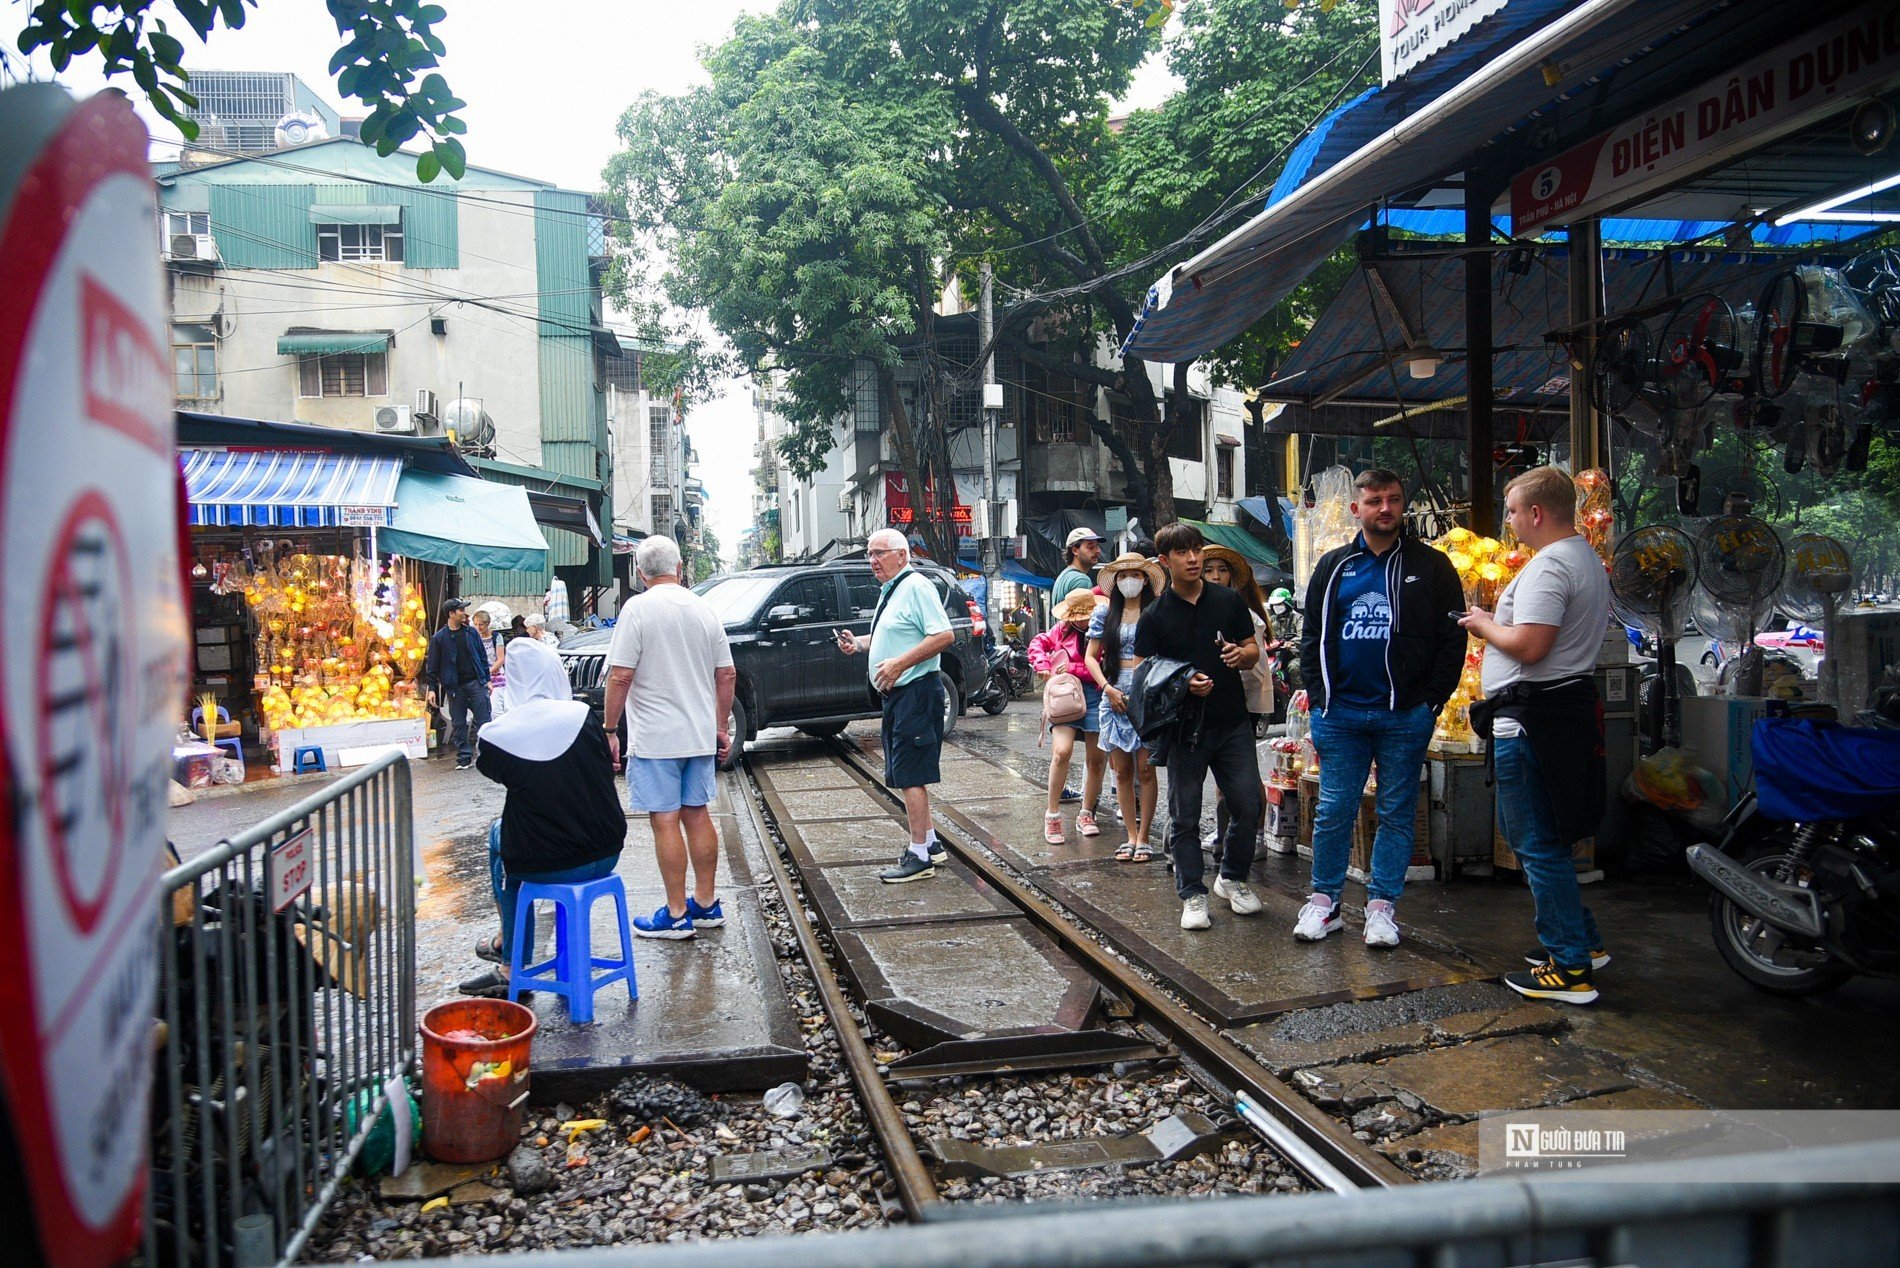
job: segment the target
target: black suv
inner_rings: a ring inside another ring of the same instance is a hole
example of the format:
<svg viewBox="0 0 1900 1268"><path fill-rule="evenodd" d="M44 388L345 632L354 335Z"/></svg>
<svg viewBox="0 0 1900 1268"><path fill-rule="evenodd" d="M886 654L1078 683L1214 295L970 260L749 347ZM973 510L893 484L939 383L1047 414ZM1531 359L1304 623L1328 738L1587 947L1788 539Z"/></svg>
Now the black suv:
<svg viewBox="0 0 1900 1268"><path fill-rule="evenodd" d="M880 700L870 684L867 656L846 656L836 647L833 630L844 628L866 637L881 589L866 560L854 559L819 565L765 565L745 572L720 574L694 587L723 619L739 678L732 711L731 735L747 742L768 726L795 726L813 735L836 735L851 721L880 716ZM970 694L982 686L987 675L980 634L980 610L947 570L927 562L912 565L937 587L956 638L944 656L942 675L946 698L945 734L949 732ZM575 693L599 712L604 704L606 661L613 630L588 630L569 637L558 647ZM743 745L734 743L731 761L736 761Z"/></svg>

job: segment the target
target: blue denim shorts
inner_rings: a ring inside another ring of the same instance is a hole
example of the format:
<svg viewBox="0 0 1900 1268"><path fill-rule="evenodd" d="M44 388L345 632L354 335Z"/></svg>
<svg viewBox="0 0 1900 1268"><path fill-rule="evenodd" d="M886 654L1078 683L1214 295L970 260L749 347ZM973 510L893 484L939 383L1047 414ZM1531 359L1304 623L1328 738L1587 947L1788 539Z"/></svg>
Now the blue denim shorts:
<svg viewBox="0 0 1900 1268"><path fill-rule="evenodd" d="M716 796L716 768L713 754L695 757L650 759L631 755L626 761L631 804L635 810L653 813L676 812L683 807L704 807Z"/></svg>

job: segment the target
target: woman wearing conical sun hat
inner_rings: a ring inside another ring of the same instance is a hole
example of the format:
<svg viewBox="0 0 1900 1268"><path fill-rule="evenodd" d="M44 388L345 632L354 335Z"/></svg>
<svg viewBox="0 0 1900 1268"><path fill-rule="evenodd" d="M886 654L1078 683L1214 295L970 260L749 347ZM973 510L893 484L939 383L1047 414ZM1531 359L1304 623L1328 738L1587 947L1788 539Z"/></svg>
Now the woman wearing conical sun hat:
<svg viewBox="0 0 1900 1268"><path fill-rule="evenodd" d="M1118 862L1147 862L1153 856L1149 837L1158 797L1158 781L1148 754L1127 715L1128 696L1140 658L1134 655L1135 634L1141 615L1166 587L1166 576L1159 564L1131 551L1100 568L1096 581L1110 599L1094 612L1089 629L1085 664L1092 679L1102 687L1099 740L1116 775L1116 795L1127 837L1114 856Z"/></svg>

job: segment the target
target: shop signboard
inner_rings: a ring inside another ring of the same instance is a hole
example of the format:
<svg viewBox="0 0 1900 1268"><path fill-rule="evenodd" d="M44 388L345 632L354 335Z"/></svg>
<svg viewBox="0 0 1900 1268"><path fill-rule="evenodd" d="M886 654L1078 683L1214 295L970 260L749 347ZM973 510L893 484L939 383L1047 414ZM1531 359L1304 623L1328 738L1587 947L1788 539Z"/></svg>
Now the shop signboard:
<svg viewBox="0 0 1900 1268"><path fill-rule="evenodd" d="M338 525L345 527L383 527L388 525L388 509L382 506L358 506L347 505L337 507Z"/></svg>
<svg viewBox="0 0 1900 1268"><path fill-rule="evenodd" d="M132 1254L145 1177L157 957L153 952L174 732L185 695L185 592L179 557L181 485L174 443L170 368L146 131L122 96L104 92L77 106L55 85L29 85L0 92L0 128L10 155L0 181L0 436L0 591L19 642L0 664L0 738L10 778L0 793L0 1021L0 1085L17 1173L5 1202L30 1208L33 1228L9 1227L16 1256L87 1268L122 1262Z"/></svg>
<svg viewBox="0 0 1900 1268"><path fill-rule="evenodd" d="M887 520L890 525L908 530L916 523L920 513L909 497L907 477L901 472L886 472L886 498ZM957 536L970 539L974 534L972 506L977 492L972 483L959 476L955 481L956 497L949 514ZM926 509L923 513L936 519L937 513L927 508L934 506L934 488L925 499Z"/></svg>
<svg viewBox="0 0 1900 1268"><path fill-rule="evenodd" d="M1598 135L1515 177L1510 191L1514 235L1532 237L1545 225L1573 223L1621 208L1645 196L1684 181L1810 125L1900 81L1900 8L1884 1L1862 7L1783 44L1775 50Z"/></svg>
<svg viewBox="0 0 1900 1268"><path fill-rule="evenodd" d="M1409 73L1475 27L1482 20L1504 9L1510 0L1379 0L1379 11L1383 84Z"/></svg>

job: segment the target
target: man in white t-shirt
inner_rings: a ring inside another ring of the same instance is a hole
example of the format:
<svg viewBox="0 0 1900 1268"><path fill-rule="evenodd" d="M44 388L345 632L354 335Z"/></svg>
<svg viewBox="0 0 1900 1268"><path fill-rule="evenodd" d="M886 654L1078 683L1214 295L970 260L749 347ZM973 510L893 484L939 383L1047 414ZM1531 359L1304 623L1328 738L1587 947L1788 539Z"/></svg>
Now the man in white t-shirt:
<svg viewBox="0 0 1900 1268"><path fill-rule="evenodd" d="M678 582L682 558L674 540L654 535L638 544L634 565L648 588L621 607L609 653L604 719L614 759L619 760L617 730L624 705L629 711L628 782L633 809L648 812L667 901L650 917L636 917L632 923L638 936L680 940L725 923L715 881L720 841L708 808L716 792L716 763L725 759L735 738L728 733L736 673L723 625L708 603ZM690 858L694 892L686 893L685 877Z"/></svg>
<svg viewBox="0 0 1900 1268"><path fill-rule="evenodd" d="M1540 947L1526 955L1532 970L1505 975L1505 983L1524 996L1584 1004L1597 999L1592 972L1610 962L1594 918L1581 899L1570 847L1595 831L1604 796L1602 711L1592 672L1608 625L1610 593L1604 564L1574 526L1575 490L1569 475L1548 465L1517 476L1505 488L1506 523L1537 554L1500 596L1496 616L1474 606L1459 623L1486 642L1481 675L1486 699L1472 710L1481 730L1488 719L1501 825L1532 889Z"/></svg>

